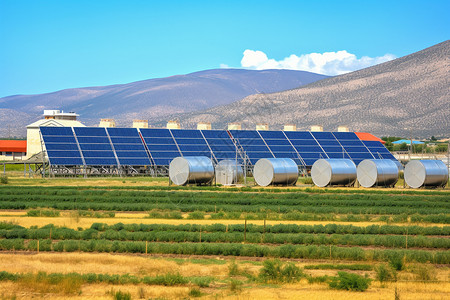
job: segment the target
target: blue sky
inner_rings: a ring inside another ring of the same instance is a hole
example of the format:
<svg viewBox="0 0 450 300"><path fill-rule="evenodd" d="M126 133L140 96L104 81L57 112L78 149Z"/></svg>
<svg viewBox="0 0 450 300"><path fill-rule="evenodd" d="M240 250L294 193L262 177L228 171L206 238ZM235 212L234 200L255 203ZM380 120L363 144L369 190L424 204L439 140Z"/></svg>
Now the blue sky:
<svg viewBox="0 0 450 300"><path fill-rule="evenodd" d="M187 73L207 69L223 67L245 67L253 69L262 69L271 67L301 69L308 65L309 70L335 75L412 53L448 39L450 30L450 1L282 1L145 1L141 0L113 1L88 0L42 1L0 0L0 97L16 94L28 94L50 92L66 88L114 84Z"/></svg>

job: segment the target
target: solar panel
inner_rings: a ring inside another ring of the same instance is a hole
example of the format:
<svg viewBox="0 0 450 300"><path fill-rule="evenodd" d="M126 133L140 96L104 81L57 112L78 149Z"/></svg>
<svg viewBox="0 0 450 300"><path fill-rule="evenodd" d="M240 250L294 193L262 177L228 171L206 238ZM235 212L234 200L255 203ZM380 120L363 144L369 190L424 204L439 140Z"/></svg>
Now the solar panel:
<svg viewBox="0 0 450 300"><path fill-rule="evenodd" d="M182 156L175 141L169 129L151 129L140 129L140 132L144 140L152 158L155 164L160 166L169 165L172 160L176 157Z"/></svg>
<svg viewBox="0 0 450 300"><path fill-rule="evenodd" d="M227 131L223 130L201 130L201 134L203 135L217 162L222 160L229 159L235 160L237 158L239 163L243 163L242 157L240 155L236 150L235 146Z"/></svg>
<svg viewBox="0 0 450 300"><path fill-rule="evenodd" d="M77 165L83 165L83 161L74 136L73 133L72 128L68 127L40 127L40 129L47 153L49 160L51 165L66 165L70 166Z"/></svg>
<svg viewBox="0 0 450 300"><path fill-rule="evenodd" d="M361 141L354 132L263 131L245 130L207 130L153 129L117 128L81 127L42 127L41 132L51 165L78 165L111 166L116 165L143 166L154 165L165 166L169 165L172 159L179 156L194 156L201 155L210 157L217 162L224 159L238 159L240 164L246 156L252 165L262 158L292 158L298 165L311 166L317 160L321 158L346 158L351 159L357 164L364 159L378 158L395 160L394 156L378 141Z"/></svg>
<svg viewBox="0 0 450 300"><path fill-rule="evenodd" d="M136 128L108 128L107 131L109 135L118 159L121 165L138 166L142 166L151 165L151 162L142 140Z"/></svg>
<svg viewBox="0 0 450 300"><path fill-rule="evenodd" d="M294 160L298 165L306 165L299 154L283 132L281 131L259 131L259 133L275 157L276 158L290 158Z"/></svg>
<svg viewBox="0 0 450 300"><path fill-rule="evenodd" d="M105 128L95 127L75 127L74 131L82 152L84 159L86 165L93 166L111 166L118 165L117 160L110 141Z"/></svg>
<svg viewBox="0 0 450 300"><path fill-rule="evenodd" d="M374 157L362 141L358 138L354 132L335 132L331 133L336 137L336 139L339 143L345 150L345 151L357 166L363 159L373 159Z"/></svg>
<svg viewBox="0 0 450 300"><path fill-rule="evenodd" d="M316 160L323 158L328 158L327 154L323 150L322 148L314 137L310 132L289 131L285 131L284 133L294 147L297 152L305 163L306 166L312 166Z"/></svg>
<svg viewBox="0 0 450 300"><path fill-rule="evenodd" d="M190 130L174 129L170 129L171 132L175 140L175 141L183 156L202 156L211 157L212 154L207 143L202 134L200 130Z"/></svg>
<svg viewBox="0 0 450 300"><path fill-rule="evenodd" d="M364 144L369 150L376 159L387 159L396 160L395 158L390 152L381 142L377 141L363 141Z"/></svg>
<svg viewBox="0 0 450 300"><path fill-rule="evenodd" d="M260 158L274 158L274 156L257 131L245 130L231 130L229 131L232 136L237 142L237 143L245 152L250 161L254 165Z"/></svg>

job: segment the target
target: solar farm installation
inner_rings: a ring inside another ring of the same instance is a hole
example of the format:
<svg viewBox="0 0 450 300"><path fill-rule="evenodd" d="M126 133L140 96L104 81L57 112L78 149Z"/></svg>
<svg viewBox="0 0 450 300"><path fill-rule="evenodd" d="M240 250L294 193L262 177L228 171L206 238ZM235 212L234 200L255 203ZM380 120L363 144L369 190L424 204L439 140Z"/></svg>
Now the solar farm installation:
<svg viewBox="0 0 450 300"><path fill-rule="evenodd" d="M314 184L320 187L331 185L353 185L358 178L364 187L381 186L393 186L397 181L401 165L387 149L378 141L362 141L354 132L339 132L219 130L147 129L125 128L75 127L40 127L43 145L48 156L50 172L54 174L62 173L99 174L137 174L168 175L176 185L211 183L215 175L213 167L223 161L234 161L237 168L245 174L252 173L258 185L265 186L276 184L293 185L297 180L299 171L304 175L310 171ZM409 186L416 188L423 186L445 186L448 180L448 169L441 163L437 161L433 163L425 162L422 168L406 168L405 174ZM423 178L414 181L417 171ZM229 170L235 174L237 170Z"/></svg>

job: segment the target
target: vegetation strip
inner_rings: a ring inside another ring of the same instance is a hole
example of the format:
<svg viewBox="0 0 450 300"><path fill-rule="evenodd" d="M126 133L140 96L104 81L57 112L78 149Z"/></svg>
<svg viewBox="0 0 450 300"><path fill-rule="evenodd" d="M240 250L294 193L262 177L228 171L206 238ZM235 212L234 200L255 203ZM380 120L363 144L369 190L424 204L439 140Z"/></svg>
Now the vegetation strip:
<svg viewBox="0 0 450 300"><path fill-rule="evenodd" d="M249 225L249 232L243 232L245 227L231 224L229 232L224 224L215 224L202 227L197 225L162 226L157 224L139 227L136 223L131 226L120 224L109 226L99 223L95 223L87 230L76 230L63 227L56 227L50 224L39 229L35 228L26 229L20 226L0 223L0 232L0 238L12 239L16 238L29 239L81 240L141 241L158 242L231 243L276 244L350 245L361 246L379 246L391 248L406 248L410 247L431 248L441 248L446 249L450 248L450 239L439 237L410 236L398 235L359 234L333 233L337 231L332 224L320 227L324 233L287 233L279 232L283 229L293 228L289 225L276 225L277 229L271 232L272 227L266 232L260 232L265 228L254 226L261 231L257 232ZM132 229L148 229L145 231L136 231ZM3 226L9 229L1 229Z"/></svg>
<svg viewBox="0 0 450 300"><path fill-rule="evenodd" d="M394 257L405 257L406 261L428 262L436 264L450 264L450 251L439 251L384 249L364 249L357 247L346 247L315 245L294 245L290 244L277 246L271 246L254 244L230 243L174 243L122 241L94 240L70 240L54 241L47 239L26 241L22 239L2 239L0 243L0 250L22 250L68 252L73 252L77 251L86 252L140 253L171 254L196 255L212 255L235 256L262 257L287 258L331 259L350 260L360 261L364 260L387 261Z"/></svg>

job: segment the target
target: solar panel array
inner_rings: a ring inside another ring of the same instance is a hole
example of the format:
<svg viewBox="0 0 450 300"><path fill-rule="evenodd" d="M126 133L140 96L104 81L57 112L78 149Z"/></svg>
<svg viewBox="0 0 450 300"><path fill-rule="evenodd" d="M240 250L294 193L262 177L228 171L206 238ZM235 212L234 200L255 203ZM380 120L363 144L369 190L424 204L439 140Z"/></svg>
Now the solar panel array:
<svg viewBox="0 0 450 300"><path fill-rule="evenodd" d="M350 158L358 165L364 159L396 159L379 141L361 141L354 132L265 131L247 130L206 130L160 129L113 128L87 127L41 127L41 132L51 165L120 166L167 166L175 157L184 156L206 156L217 162L224 159L238 159L241 164L244 160L253 165L261 158L291 158L300 166L310 167L317 160L321 158Z"/></svg>

